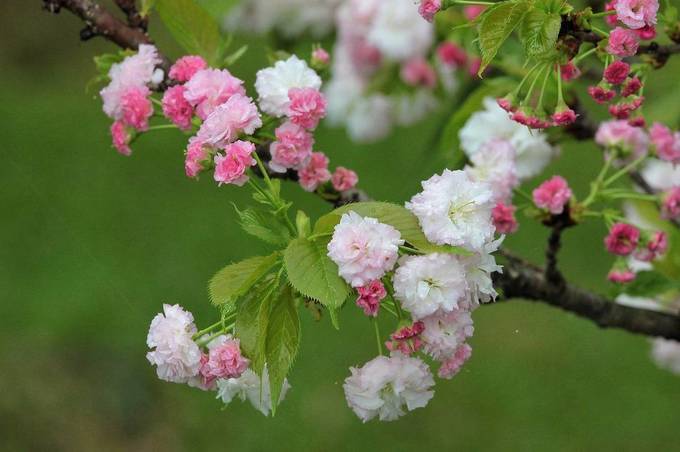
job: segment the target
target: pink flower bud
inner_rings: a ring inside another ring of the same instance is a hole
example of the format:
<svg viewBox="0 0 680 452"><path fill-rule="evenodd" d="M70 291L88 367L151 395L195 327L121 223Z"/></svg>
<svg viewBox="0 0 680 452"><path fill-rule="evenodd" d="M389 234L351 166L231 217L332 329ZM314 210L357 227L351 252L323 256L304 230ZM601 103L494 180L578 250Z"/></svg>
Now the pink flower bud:
<svg viewBox="0 0 680 452"><path fill-rule="evenodd" d="M402 81L408 85L413 86L424 86L432 89L436 84L437 77L435 72L431 65L422 57L416 57L405 62L401 67L401 71L400 73Z"/></svg>
<svg viewBox="0 0 680 452"><path fill-rule="evenodd" d="M640 232L638 228L629 224L623 223L615 223L611 228L608 235L605 237L604 241L607 251L613 254L621 256L628 256L635 250L638 244L640 236Z"/></svg>
<svg viewBox="0 0 680 452"><path fill-rule="evenodd" d="M217 154L214 158L215 167L214 178L220 186L223 184L233 184L239 186L243 185L247 182L248 177L245 173L248 167L256 165L256 161L251 155L255 150L254 143L239 140L224 147L225 155Z"/></svg>
<svg viewBox="0 0 680 452"><path fill-rule="evenodd" d="M124 124L120 121L115 121L111 126L110 130L112 138L112 144L120 154L127 156L131 155L132 150L129 145L131 139L131 135L126 128Z"/></svg>
<svg viewBox="0 0 680 452"><path fill-rule="evenodd" d="M186 131L191 129L192 122L193 109L191 105L184 97L185 86L181 85L176 85L167 89L163 96L162 103L163 112L166 117L181 129Z"/></svg>
<svg viewBox="0 0 680 452"><path fill-rule="evenodd" d="M312 65L317 66L327 66L330 62L330 55L324 48L318 47L312 51L311 60Z"/></svg>
<svg viewBox="0 0 680 452"><path fill-rule="evenodd" d="M581 75L581 71L578 68L571 59L567 64L561 65L560 70L562 79L565 81L569 81L573 80L577 78Z"/></svg>
<svg viewBox="0 0 680 452"><path fill-rule="evenodd" d="M592 86L588 87L588 93L596 102L600 104L604 104L610 101L616 94L616 92L610 89L607 89L603 87L598 85L599 86Z"/></svg>
<svg viewBox="0 0 680 452"><path fill-rule="evenodd" d="M421 0L418 10L419 14L425 19L430 22L432 22L436 13L440 11L442 5L440 0Z"/></svg>
<svg viewBox="0 0 680 452"><path fill-rule="evenodd" d="M200 70L208 68L208 66L205 60L201 56L188 55L177 60L170 69L168 74L170 78L182 83L187 81L192 78L194 74Z"/></svg>
<svg viewBox="0 0 680 452"><path fill-rule="evenodd" d="M375 317L378 313L381 300L385 298L387 294L386 290L383 284L380 280L373 280L368 285L357 288L358 296L356 302L357 306L361 308L367 316Z"/></svg>
<svg viewBox="0 0 680 452"><path fill-rule="evenodd" d="M326 182L331 179L331 175L328 169L328 158L322 152L313 152L306 166L298 171L299 181L304 190L311 192L315 191L321 184Z"/></svg>
<svg viewBox="0 0 680 452"><path fill-rule="evenodd" d="M616 85L621 84L625 80L628 75L630 71L630 65L622 61L619 60L615 61L605 68L603 75L604 80L612 84Z"/></svg>
<svg viewBox="0 0 680 452"><path fill-rule="evenodd" d="M568 204L572 196L572 192L566 180L560 176L553 176L552 178L544 182L532 192L534 203L538 208L545 209L554 215L562 214L564 210L564 206Z"/></svg>
<svg viewBox="0 0 680 452"><path fill-rule="evenodd" d="M487 7L483 5L470 5L463 8L463 13L465 17L468 21L472 21L476 19Z"/></svg>
<svg viewBox="0 0 680 452"><path fill-rule="evenodd" d="M518 228L518 223L515 217L515 206L511 205L507 205L502 202L498 202L492 211L492 220L497 232L503 234L510 234L516 232Z"/></svg>
<svg viewBox="0 0 680 452"><path fill-rule="evenodd" d="M621 284L625 284L633 281L636 277L635 273L628 269L622 270L611 270L606 278L613 283Z"/></svg>
<svg viewBox="0 0 680 452"><path fill-rule="evenodd" d="M552 119L555 125L560 126L569 125L576 121L577 115L572 109L565 105L560 108L552 115Z"/></svg>
<svg viewBox="0 0 680 452"><path fill-rule="evenodd" d="M340 166L336 168L336 169L331 178L331 182L335 190L340 192L344 191L349 190L355 187L358 181L358 177L356 173L349 169Z"/></svg>
<svg viewBox="0 0 680 452"><path fill-rule="evenodd" d="M662 207L661 213L663 218L668 219L680 219L680 185L672 188L665 194L663 202Z"/></svg>
<svg viewBox="0 0 680 452"><path fill-rule="evenodd" d="M642 84L641 80L637 77L633 77L628 79L627 79L622 88L621 93L621 97L627 97L636 94L642 88Z"/></svg>
<svg viewBox="0 0 680 452"><path fill-rule="evenodd" d="M446 41L439 45L436 52L439 59L443 64L450 66L462 67L467 63L467 54L464 49L449 41Z"/></svg>

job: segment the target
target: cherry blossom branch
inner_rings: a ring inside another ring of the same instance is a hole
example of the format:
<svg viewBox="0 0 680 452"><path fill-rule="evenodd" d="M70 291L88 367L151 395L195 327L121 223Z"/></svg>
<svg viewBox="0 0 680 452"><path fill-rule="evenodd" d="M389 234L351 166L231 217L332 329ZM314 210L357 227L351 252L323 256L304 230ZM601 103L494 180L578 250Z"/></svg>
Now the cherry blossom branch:
<svg viewBox="0 0 680 452"><path fill-rule="evenodd" d="M127 24L116 17L108 10L93 0L43 0L44 8L51 13L59 13L62 8L67 10L83 20L87 25L80 33L81 40L88 40L96 36L101 36L123 48L137 49L140 44L153 43L142 27L132 26ZM122 3L130 12L129 5L130 1L118 0L118 5L123 9Z"/></svg>
<svg viewBox="0 0 680 452"><path fill-rule="evenodd" d="M142 16L137 8L136 4L136 0L115 0L115 2L118 6L126 15L128 24L134 28L138 28L146 32L148 25L148 18Z"/></svg>

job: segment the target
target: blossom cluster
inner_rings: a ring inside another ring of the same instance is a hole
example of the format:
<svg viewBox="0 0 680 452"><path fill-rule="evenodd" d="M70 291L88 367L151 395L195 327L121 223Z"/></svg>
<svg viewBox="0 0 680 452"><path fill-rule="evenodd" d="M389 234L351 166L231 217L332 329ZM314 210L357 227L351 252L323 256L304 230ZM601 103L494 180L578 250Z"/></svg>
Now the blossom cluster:
<svg viewBox="0 0 680 452"><path fill-rule="evenodd" d="M352 211L343 215L328 245L328 256L338 265L339 275L358 291L357 305L369 316L377 316L383 303L397 304L410 315L410 320L402 319L399 327L385 344L390 352L389 356L379 356L359 368L351 368L351 376L345 380L344 388L348 404L364 422L376 417L382 420L394 420L408 411L425 406L432 397L434 381L428 367L416 354L422 353L439 362L438 377L448 379L456 375L472 353L467 341L474 331L471 313L480 303L493 300L496 296L491 277L493 273L501 271L492 254L498 247L502 239L494 240L495 229L491 218L496 194L488 183L471 179L466 170L446 171L423 182L423 190L404 205L415 215L428 241L437 245L458 246L467 251L462 255L443 251L425 254L402 252L404 240L398 230L371 217L363 217Z"/></svg>

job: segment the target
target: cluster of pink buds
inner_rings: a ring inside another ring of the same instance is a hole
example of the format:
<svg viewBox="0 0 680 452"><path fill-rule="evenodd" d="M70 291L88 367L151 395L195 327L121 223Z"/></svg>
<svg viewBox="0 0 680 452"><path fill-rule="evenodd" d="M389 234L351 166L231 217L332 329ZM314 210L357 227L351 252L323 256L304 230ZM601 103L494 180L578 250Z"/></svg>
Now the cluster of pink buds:
<svg viewBox="0 0 680 452"><path fill-rule="evenodd" d="M664 219L680 220L680 185L672 188L667 192L663 195L662 210L662 215Z"/></svg>
<svg viewBox="0 0 680 452"><path fill-rule="evenodd" d="M416 352L423 347L423 343L420 337L425 328L423 321L416 321L410 326L405 326L400 329L391 335L391 341L387 341L385 344L389 351L397 350L406 355L409 355Z"/></svg>
<svg viewBox="0 0 680 452"><path fill-rule="evenodd" d="M640 94L643 87L642 81L635 75L630 73L630 65L624 61L618 60L608 65L604 70L602 80L598 85L589 87L588 92L595 101L601 104L609 104L608 111L615 119L628 119L632 126L644 126L644 119L640 116L631 118L631 114L639 109L643 105L644 97ZM618 96L615 87L619 86L618 94L621 99L615 103L610 103Z"/></svg>
<svg viewBox="0 0 680 452"><path fill-rule="evenodd" d="M665 254L668 248L668 239L666 233L662 231L657 231L650 233L646 231L642 231L635 226L625 223L616 223L611 226L609 233L603 241L608 252L620 257L632 257L639 261L650 262L659 258ZM608 279L613 282L620 283L626 283L635 279L635 274L627 265L624 261L618 260L608 275Z"/></svg>

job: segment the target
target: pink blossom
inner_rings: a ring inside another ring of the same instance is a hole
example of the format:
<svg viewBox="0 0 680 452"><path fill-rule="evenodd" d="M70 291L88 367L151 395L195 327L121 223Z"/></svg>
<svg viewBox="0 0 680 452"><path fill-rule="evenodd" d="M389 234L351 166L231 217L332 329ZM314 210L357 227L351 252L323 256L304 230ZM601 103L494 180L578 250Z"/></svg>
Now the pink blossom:
<svg viewBox="0 0 680 452"><path fill-rule="evenodd" d="M189 81L198 71L208 68L206 61L202 57L193 55L187 55L177 60L171 67L168 74L170 78L182 83Z"/></svg>
<svg viewBox="0 0 680 452"><path fill-rule="evenodd" d="M127 156L131 155L132 150L129 145L131 139L131 135L126 128L124 124L120 121L115 121L111 126L110 130L112 138L113 145L120 154Z"/></svg>
<svg viewBox="0 0 680 452"><path fill-rule="evenodd" d="M217 154L214 159L215 167L214 179L218 182L218 185L227 184L233 184L241 186L247 182L248 177L245 173L248 167L255 165L257 161L250 155L255 151L255 147L253 143L240 140L225 146L225 155Z"/></svg>
<svg viewBox="0 0 680 452"><path fill-rule="evenodd" d="M615 27L617 23L617 18L615 14L613 15L608 15L604 17L605 22L611 27ZM615 10L616 0L613 0L605 4L605 11L613 11Z"/></svg>
<svg viewBox="0 0 680 452"><path fill-rule="evenodd" d="M141 131L148 129L148 121L153 113L153 106L149 99L150 91L146 86L134 86L125 90L121 97L122 122L127 125Z"/></svg>
<svg viewBox="0 0 680 452"><path fill-rule="evenodd" d="M629 125L633 127L644 127L646 126L646 122L644 118L645 117L639 116L638 117L630 118L628 120Z"/></svg>
<svg viewBox="0 0 680 452"><path fill-rule="evenodd" d="M613 283L624 284L628 283L632 281L636 278L635 273L628 269L618 270L619 269L614 269L609 272L607 279Z"/></svg>
<svg viewBox="0 0 680 452"><path fill-rule="evenodd" d="M650 40L655 38L656 36L656 30L655 26L654 26L647 25L643 27L638 29L633 30L638 36L641 40Z"/></svg>
<svg viewBox="0 0 680 452"><path fill-rule="evenodd" d="M467 63L467 55L465 50L450 41L446 41L439 45L436 51L439 59L442 63L448 66L462 67Z"/></svg>
<svg viewBox="0 0 680 452"><path fill-rule="evenodd" d="M174 85L176 86L169 87L164 94L162 101L163 114L182 130L187 130L191 129L191 123L193 112L193 108L186 100L184 97L185 86L181 85Z"/></svg>
<svg viewBox="0 0 680 452"><path fill-rule="evenodd" d="M262 126L262 122L256 106L250 98L238 93L230 97L227 101L216 108L212 112L201 126L197 135L204 143L220 148L232 142L242 133L249 135L253 134L256 129Z"/></svg>
<svg viewBox="0 0 680 452"><path fill-rule="evenodd" d="M419 350L423 345L420 335L424 330L425 327L423 321L416 321L410 326L405 326L400 329L391 335L391 341L387 341L385 344L389 351L393 351L397 350L407 356Z"/></svg>
<svg viewBox="0 0 680 452"><path fill-rule="evenodd" d="M573 80L577 78L581 75L581 71L578 68L571 59L567 64L560 66L561 77L565 81L569 81Z"/></svg>
<svg viewBox="0 0 680 452"><path fill-rule="evenodd" d="M192 137L189 141L185 157L185 173L187 177L194 178L204 169L203 162L209 159L209 153L204 147L204 143L197 137Z"/></svg>
<svg viewBox="0 0 680 452"><path fill-rule="evenodd" d="M548 210L551 214L558 215L564 211L564 206L567 205L572 195L572 192L566 180L560 176L553 176L552 178L544 182L532 192L534 202L537 207Z"/></svg>
<svg viewBox="0 0 680 452"><path fill-rule="evenodd" d="M364 286L357 288L358 293L358 297L356 301L357 306L363 309L365 315L374 317L377 316L381 300L385 298L387 294L386 290L382 282L378 279L376 279Z"/></svg>
<svg viewBox="0 0 680 452"><path fill-rule="evenodd" d="M355 187L358 182L358 177L356 172L341 166L339 166L332 175L331 182L335 190L340 192L344 191L349 190Z"/></svg>
<svg viewBox="0 0 680 452"><path fill-rule="evenodd" d="M298 174L300 185L307 191L311 192L316 190L321 184L330 180L331 175L328 169L329 160L322 152L313 152L306 166L299 170Z"/></svg>
<svg viewBox="0 0 680 452"><path fill-rule="evenodd" d="M436 13L440 11L442 6L441 0L420 0L420 4L418 10L419 14L425 19L430 22L432 22Z"/></svg>
<svg viewBox="0 0 680 452"><path fill-rule="evenodd" d="M628 102L620 102L616 104L609 106L608 110L610 114L614 117L618 119L628 119L631 113L638 109L642 104L644 100L644 96L636 96Z"/></svg>
<svg viewBox="0 0 680 452"><path fill-rule="evenodd" d="M480 5L471 5L463 7L463 13L468 21L472 21L476 19L486 8L486 6Z"/></svg>
<svg viewBox="0 0 680 452"><path fill-rule="evenodd" d="M326 100L323 94L316 89L312 88L291 88L288 93L289 103L287 115L293 123L312 131L316 128L320 119L326 115Z"/></svg>
<svg viewBox="0 0 680 452"><path fill-rule="evenodd" d="M470 76L474 77L478 77L478 73L481 67L482 60L478 57L474 57L469 60L468 72Z"/></svg>
<svg viewBox="0 0 680 452"><path fill-rule="evenodd" d="M624 223L615 223L611 228L607 237L605 237L604 241L607 251L615 255L626 256L631 254L636 248L638 244L640 236L640 232L639 229L632 225Z"/></svg>
<svg viewBox="0 0 680 452"><path fill-rule="evenodd" d="M588 86L588 93L597 103L602 104L609 102L616 94L616 92L610 89L597 85L599 86Z"/></svg>
<svg viewBox="0 0 680 452"><path fill-rule="evenodd" d="M617 60L608 65L605 69L603 75L604 80L612 84L616 85L621 84L625 80L628 75L630 71L630 66L629 64L619 60Z"/></svg>
<svg viewBox="0 0 680 452"><path fill-rule="evenodd" d="M300 126L288 121L277 128L275 131L276 140L270 146L271 159L269 165L272 170L278 172L284 172L290 169L299 169L303 167L311 156L312 148L314 141L312 135Z"/></svg>
<svg viewBox="0 0 680 452"><path fill-rule="evenodd" d="M639 91L642 86L641 80L637 77L633 77L628 79L627 79L622 88L621 93L621 97L627 97L635 94Z"/></svg>
<svg viewBox="0 0 680 452"><path fill-rule="evenodd" d="M555 111L551 117L555 125L560 126L568 125L573 123L576 119L577 115L572 109L565 105Z"/></svg>
<svg viewBox="0 0 680 452"><path fill-rule="evenodd" d="M663 218L668 219L680 219L680 185L672 188L665 194L663 202L662 207L661 213Z"/></svg>
<svg viewBox="0 0 680 452"><path fill-rule="evenodd" d="M647 243L646 246L635 251L634 255L635 259L646 262L650 262L662 255L668 250L668 239L666 233L662 231L656 231L651 237Z"/></svg>
<svg viewBox="0 0 680 452"><path fill-rule="evenodd" d="M674 164L680 164L680 132L673 133L670 129L662 124L655 122L650 129L649 133L651 140L655 147L657 156L662 160L670 162Z"/></svg>
<svg viewBox="0 0 680 452"><path fill-rule="evenodd" d="M438 370L438 377L445 379L449 379L455 376L460 370L467 360L471 357L472 349L466 342L465 344L460 345L454 354L443 362Z"/></svg>
<svg viewBox="0 0 680 452"><path fill-rule="evenodd" d="M220 105L227 101L233 94L240 94L245 96L245 90L242 85L243 81L231 75L229 71L225 69L221 70L215 69L205 69L197 71L186 84L185 98L191 105L195 107L197 116L204 120Z"/></svg>
<svg viewBox="0 0 680 452"><path fill-rule="evenodd" d="M626 120L614 120L601 123L595 135L595 141L602 146L609 148L619 148L626 152L630 152L635 156L640 156L646 153L649 143L647 135L641 128L631 126Z"/></svg>
<svg viewBox="0 0 680 452"><path fill-rule="evenodd" d="M492 220L497 232L503 234L511 234L517 231L518 225L515 215L516 207L510 204L508 205L502 202L498 202L492 211Z"/></svg>
<svg viewBox="0 0 680 452"><path fill-rule="evenodd" d="M657 13L659 6L658 0L617 0L614 6L617 18L631 29L638 29L647 26L652 26L656 24L657 20Z"/></svg>
<svg viewBox="0 0 680 452"><path fill-rule="evenodd" d="M402 81L411 86L423 86L433 88L436 84L437 79L435 71L429 63L423 57L416 57L405 62L401 67L400 73Z"/></svg>
<svg viewBox="0 0 680 452"><path fill-rule="evenodd" d="M225 336L221 336L213 342L219 342L215 345L210 343L208 357L201 360L200 374L203 378L204 385L209 386L214 380L222 378L238 378L248 367L250 363L248 359L243 357L241 353L239 340Z"/></svg>
<svg viewBox="0 0 680 452"><path fill-rule="evenodd" d="M509 113L515 112L517 108L514 104L513 100L515 100L510 96L506 96L508 97L501 98L497 98L497 104L504 110Z"/></svg>
<svg viewBox="0 0 680 452"><path fill-rule="evenodd" d="M620 27L616 27L610 32L609 41L607 47L607 53L620 57L629 57L635 55L637 52L639 44L639 36L632 30Z"/></svg>
<svg viewBox="0 0 680 452"><path fill-rule="evenodd" d="M330 60L330 54L324 49L320 47L316 47L312 52L311 59L312 65L319 66L325 66L329 64Z"/></svg>

